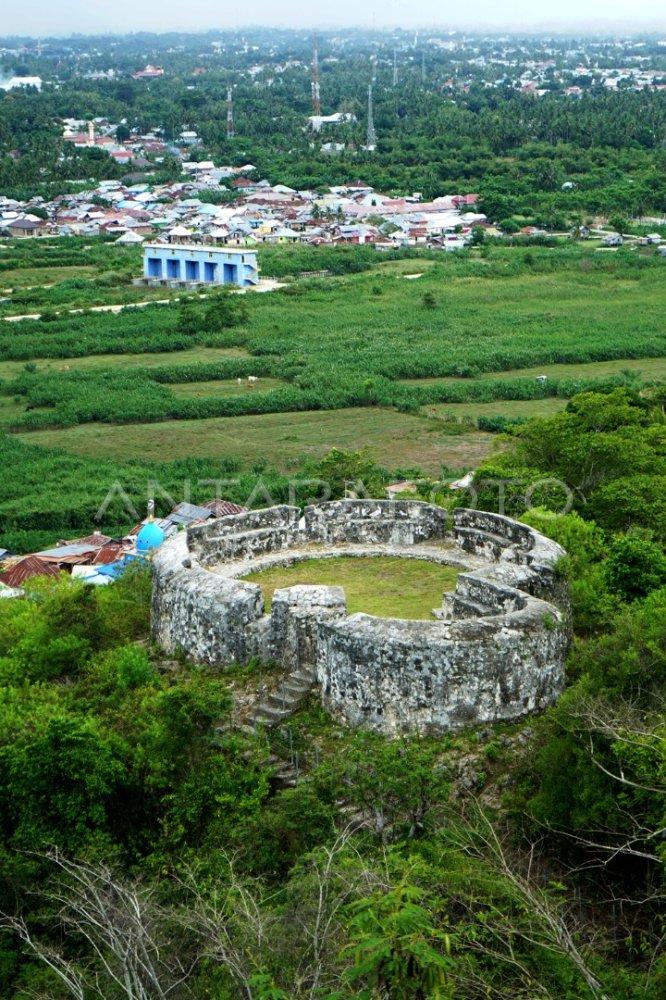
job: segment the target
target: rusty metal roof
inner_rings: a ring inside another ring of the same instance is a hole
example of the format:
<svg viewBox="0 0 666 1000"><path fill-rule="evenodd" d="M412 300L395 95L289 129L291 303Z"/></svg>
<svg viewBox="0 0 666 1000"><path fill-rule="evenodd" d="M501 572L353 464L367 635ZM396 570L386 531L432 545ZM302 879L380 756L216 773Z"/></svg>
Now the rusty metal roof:
<svg viewBox="0 0 666 1000"><path fill-rule="evenodd" d="M205 509L212 511L215 517L219 517L244 513L247 512L247 508L229 501L220 499L213 499L202 505Z"/></svg>
<svg viewBox="0 0 666 1000"><path fill-rule="evenodd" d="M0 575L0 581L8 586L13 588L20 587L23 582L31 577L40 575L53 576L59 576L60 570L56 564L45 561L34 555L29 555L18 561L5 572Z"/></svg>
<svg viewBox="0 0 666 1000"><path fill-rule="evenodd" d="M107 536L99 532L96 531L86 536L76 539L64 540L58 543L59 546L86 545L91 546L100 546L104 545L112 540L110 536Z"/></svg>

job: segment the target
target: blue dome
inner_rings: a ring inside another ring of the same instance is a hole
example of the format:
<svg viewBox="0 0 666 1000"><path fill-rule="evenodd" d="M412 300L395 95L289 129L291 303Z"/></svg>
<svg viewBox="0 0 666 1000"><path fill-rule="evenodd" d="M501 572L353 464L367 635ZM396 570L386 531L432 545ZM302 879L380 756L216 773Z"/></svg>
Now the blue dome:
<svg viewBox="0 0 666 1000"><path fill-rule="evenodd" d="M148 521L141 529L138 534L136 542L137 551L142 554L146 554L160 546L164 540L164 533L157 523L153 521Z"/></svg>

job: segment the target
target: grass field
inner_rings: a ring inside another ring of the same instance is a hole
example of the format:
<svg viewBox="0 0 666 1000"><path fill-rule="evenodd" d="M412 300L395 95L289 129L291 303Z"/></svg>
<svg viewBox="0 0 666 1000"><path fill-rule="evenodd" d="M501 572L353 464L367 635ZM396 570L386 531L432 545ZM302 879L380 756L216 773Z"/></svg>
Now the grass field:
<svg viewBox="0 0 666 1000"><path fill-rule="evenodd" d="M114 426L90 424L63 430L39 431L20 436L25 443L62 448L76 454L101 458L153 457L165 460L189 457L240 458L245 469L260 461L267 461L281 471L288 472L298 467L303 459L319 459L332 448L355 450L368 447L378 463L388 468L415 467L433 475L439 474L442 464L458 472L474 466L494 450L494 435L476 431L454 436L445 434L440 421L380 408L350 408L341 410L277 414L184 421L171 421L155 424Z"/></svg>
<svg viewBox="0 0 666 1000"><path fill-rule="evenodd" d="M57 372L87 370L115 367L124 369L137 367L148 368L176 364L181 365L220 361L232 357L249 357L247 350L241 347L218 348L196 347L189 350L153 353L99 354L63 359L50 359L36 358L32 360L40 372ZM25 369L26 361L0 361L0 378L5 379L16 377Z"/></svg>
<svg viewBox="0 0 666 1000"><path fill-rule="evenodd" d="M77 279L91 279L97 274L99 269L93 266L56 266L47 268L31 267L11 269L0 272L0 290L4 292L8 290L16 291L28 288L40 288L66 280Z"/></svg>
<svg viewBox="0 0 666 1000"><path fill-rule="evenodd" d="M435 404L424 407L424 412L431 416L436 416L441 419L472 420L482 416L499 416L511 418L520 417L526 418L550 416L564 409L567 403L566 399L555 397L548 397L543 399L529 400L498 400L491 402L482 402L451 404Z"/></svg>
<svg viewBox="0 0 666 1000"><path fill-rule="evenodd" d="M357 409L166 422L157 424L115 426L90 424L70 429L31 432L21 438L29 443L63 448L77 454L115 458L140 457L157 446L166 459L194 456L223 458L238 457L247 469L262 458L262 443L265 433L270 437L270 461L286 472L297 463L293 456L319 458L330 446L351 451L362 446L370 447L386 467L418 467L430 474L437 474L442 463L458 472L483 457L492 449L492 437L471 427L454 436L440 422L461 421L473 423L483 415L522 418L550 416L564 409L568 400L554 397L536 400L500 400L488 403L438 404L422 408L425 420L383 409ZM250 392L245 381L240 388L235 381L184 384L171 386L176 395L183 398L211 395L233 396ZM25 404L0 396L0 429L25 411ZM280 387L279 380L263 379L258 383L264 392Z"/></svg>
<svg viewBox="0 0 666 1000"><path fill-rule="evenodd" d="M239 387L236 379L228 380L219 380L174 384L170 385L171 390L181 398L223 395L234 396L251 392L267 392L281 387L285 385L283 380L268 378L259 378L254 388L250 388L246 380L244 379ZM251 369L250 363L247 370Z"/></svg>
<svg viewBox="0 0 666 1000"><path fill-rule="evenodd" d="M113 354L96 354L64 359L35 358L31 360L40 372L90 370L114 367L131 368L156 368L168 365L185 365L219 361L227 358L244 357L249 358L248 371L250 375L252 356L246 348L241 346L221 348L200 346L187 350L169 352ZM404 385L468 384L477 380L496 379L532 378L544 374L552 378L567 377L601 377L620 373L625 370L638 371L645 380L666 379L666 358L625 358L617 360L582 363L542 365L536 367L484 373L474 378L461 379L453 376L398 380ZM26 361L0 361L0 379L9 379L17 376L25 369ZM215 392L215 388L219 383L212 380L188 385L196 395L207 395ZM268 380L263 378L261 384L265 390ZM200 392L195 391L198 384Z"/></svg>
<svg viewBox="0 0 666 1000"><path fill-rule="evenodd" d="M347 609L350 614L361 612L375 616L425 620L433 618L432 610L442 605L443 594L454 589L459 570L453 567L419 560L377 556L368 558L354 557L339 557L307 560L288 567L278 567L250 575L243 579L261 586L268 612L273 594L276 589L303 584L314 584L343 587L347 601Z"/></svg>
<svg viewBox="0 0 666 1000"><path fill-rule="evenodd" d="M135 285L130 282L120 283L108 287L95 284L91 282L88 286L71 288L67 282L59 282L52 285L46 275L44 285L13 289L13 293L0 303L0 314L5 318L39 314L46 310L54 309L60 312L66 312L103 306L124 305L173 299L182 296L182 290L160 287ZM17 298L18 293L23 293Z"/></svg>
<svg viewBox="0 0 666 1000"><path fill-rule="evenodd" d="M666 325L664 306L666 263L627 254L597 255L573 244L562 250L492 248L487 256L443 255L377 263L370 271L292 284L270 295L247 296L248 322L214 336L233 347L201 347L215 340L206 329L206 304L193 306L199 324L177 341L178 309L139 309L116 316L74 317L51 323L0 324L12 330L0 359L0 378L8 380L24 372L26 362L7 359L32 355L38 376L72 372L70 379L52 379L42 395L15 400L16 388L0 391L0 426L16 420L36 428L20 436L27 445L55 447L96 460L133 458L141 462L182 459L239 460L243 472L268 465L290 475L334 448L354 451L365 446L380 465L392 470L415 469L437 477L444 466L457 473L478 466L498 444L495 436L475 430L474 421L481 416L524 417L552 415L567 405L564 398L506 399L533 394L535 376L601 378L634 369L647 380L666 378ZM215 370L176 372L177 382L154 392L149 369L228 361L247 357L247 371L226 367L223 380L215 380ZM64 420L39 407L70 390ZM255 390L236 384L233 374L248 376L260 361L263 374ZM492 402L437 402L446 394L427 388L451 383L453 398L469 401L475 393ZM146 369L124 390L120 376L134 368ZM128 416L124 423L85 423L87 419L123 420L123 398ZM97 256L92 261L100 272L113 269ZM37 429L44 417L63 429ZM172 342L185 349L164 351Z"/></svg>
<svg viewBox="0 0 666 1000"><path fill-rule="evenodd" d="M478 379L502 379L507 380L520 377L535 378L540 375L545 375L551 378L588 377L600 377L617 374L627 370L639 373L644 380L660 380L666 378L666 358L658 358L630 358L608 361L601 361L588 363L552 364L495 372L489 372L479 375ZM461 381L453 377L435 378L437 377L418 379L404 379L400 381L404 384L418 385L455 383Z"/></svg>

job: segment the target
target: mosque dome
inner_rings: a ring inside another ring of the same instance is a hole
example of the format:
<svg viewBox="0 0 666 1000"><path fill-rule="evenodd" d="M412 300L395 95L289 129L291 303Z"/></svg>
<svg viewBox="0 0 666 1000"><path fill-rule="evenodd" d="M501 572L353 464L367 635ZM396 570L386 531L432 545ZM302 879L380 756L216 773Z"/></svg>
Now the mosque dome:
<svg viewBox="0 0 666 1000"><path fill-rule="evenodd" d="M136 543L136 549L139 554L146 555L153 550L159 547L164 540L164 532L155 521L151 520L144 524L137 536Z"/></svg>

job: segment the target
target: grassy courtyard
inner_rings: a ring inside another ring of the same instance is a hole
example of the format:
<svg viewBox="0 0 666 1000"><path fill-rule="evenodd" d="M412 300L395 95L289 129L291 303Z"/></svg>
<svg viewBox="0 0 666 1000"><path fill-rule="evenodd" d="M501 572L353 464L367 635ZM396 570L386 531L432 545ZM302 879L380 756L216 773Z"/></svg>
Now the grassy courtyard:
<svg viewBox="0 0 666 1000"><path fill-rule="evenodd" d="M274 590L304 584L314 585L339 586L344 589L349 614L361 612L376 616L420 620L432 619L432 609L442 606L443 593L454 590L459 570L453 567L420 560L395 557L376 556L372 557L339 557L306 560L287 567L278 567L249 575L244 579L261 587L268 612Z"/></svg>

